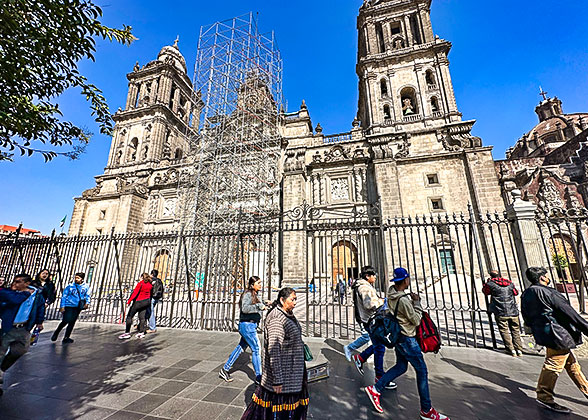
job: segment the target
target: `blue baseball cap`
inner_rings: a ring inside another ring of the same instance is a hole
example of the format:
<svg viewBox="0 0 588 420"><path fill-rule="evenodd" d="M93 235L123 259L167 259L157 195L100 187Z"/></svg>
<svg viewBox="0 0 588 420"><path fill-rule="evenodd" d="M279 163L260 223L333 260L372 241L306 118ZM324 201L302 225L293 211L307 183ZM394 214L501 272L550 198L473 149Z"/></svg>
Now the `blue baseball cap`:
<svg viewBox="0 0 588 420"><path fill-rule="evenodd" d="M399 282L404 280L409 277L409 274L407 270L401 267L398 267L394 269L394 276L392 280L390 281L395 282Z"/></svg>

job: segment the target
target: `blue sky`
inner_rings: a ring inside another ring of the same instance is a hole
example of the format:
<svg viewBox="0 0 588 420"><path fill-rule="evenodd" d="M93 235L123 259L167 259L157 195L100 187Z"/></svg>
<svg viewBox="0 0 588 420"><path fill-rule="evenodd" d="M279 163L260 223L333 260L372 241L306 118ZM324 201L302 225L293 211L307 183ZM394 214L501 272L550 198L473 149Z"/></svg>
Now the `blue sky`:
<svg viewBox="0 0 588 420"><path fill-rule="evenodd" d="M534 109L539 101L539 86L562 100L567 113L588 111L588 26L586 22L588 3L584 0L516 2L509 1L433 0L432 15L434 32L443 38L454 42L449 59L458 106L465 119L477 119L473 134L482 137L484 145L493 145L495 159L503 158L505 150L537 123ZM274 30L284 61L284 95L290 110L296 110L305 98L314 124L320 122L326 134L349 131L357 109L356 44L356 19L361 0L301 0L288 2L227 0L213 2L180 0L166 4L152 0L98 0L104 11L104 23L111 26L131 25L139 40L129 47L99 41L96 62L82 62L80 68L89 79L103 90L113 112L125 102L127 90L126 75L137 60L142 65L154 59L161 48L180 36L179 47L186 58L192 78L200 26L253 11L259 13L259 26L262 31ZM3 199L0 205L0 224L16 225L22 221L25 227L38 229L47 234L58 225L64 215L71 216L73 197L94 186L93 176L101 174L107 161L110 139L100 135L81 96L73 90L60 97L59 102L66 117L96 133L84 155L75 162L64 158L45 164L41 158L16 159L14 163L0 163Z"/></svg>

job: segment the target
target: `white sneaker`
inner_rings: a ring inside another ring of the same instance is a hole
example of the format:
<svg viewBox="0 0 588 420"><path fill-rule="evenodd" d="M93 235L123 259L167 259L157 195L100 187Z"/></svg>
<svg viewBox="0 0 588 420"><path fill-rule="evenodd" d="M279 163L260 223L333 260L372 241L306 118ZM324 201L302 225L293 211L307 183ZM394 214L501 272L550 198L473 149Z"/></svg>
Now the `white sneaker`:
<svg viewBox="0 0 588 420"><path fill-rule="evenodd" d="M131 338L131 334L129 333L125 333L121 334L118 338L122 340L129 339Z"/></svg>
<svg viewBox="0 0 588 420"><path fill-rule="evenodd" d="M145 337L145 333L137 333L136 336L137 339L141 339Z"/></svg>
<svg viewBox="0 0 588 420"><path fill-rule="evenodd" d="M345 345L343 349L344 351L345 356L350 363L351 361L352 354L351 351L348 346L349 345Z"/></svg>

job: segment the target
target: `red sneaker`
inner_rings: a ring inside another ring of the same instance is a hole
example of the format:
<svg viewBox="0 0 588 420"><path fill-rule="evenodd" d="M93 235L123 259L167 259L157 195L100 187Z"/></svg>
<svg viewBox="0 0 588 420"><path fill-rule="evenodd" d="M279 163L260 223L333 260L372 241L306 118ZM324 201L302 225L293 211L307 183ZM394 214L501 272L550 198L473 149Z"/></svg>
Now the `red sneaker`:
<svg viewBox="0 0 588 420"><path fill-rule="evenodd" d="M374 407L379 413L383 413L384 411L380 403L380 394L375 390L373 386L369 386L365 388L365 391L368 396Z"/></svg>
<svg viewBox="0 0 588 420"><path fill-rule="evenodd" d="M420 416L421 420L450 420L448 417L438 412L433 408L431 408L431 409L428 413L424 413L421 409Z"/></svg>

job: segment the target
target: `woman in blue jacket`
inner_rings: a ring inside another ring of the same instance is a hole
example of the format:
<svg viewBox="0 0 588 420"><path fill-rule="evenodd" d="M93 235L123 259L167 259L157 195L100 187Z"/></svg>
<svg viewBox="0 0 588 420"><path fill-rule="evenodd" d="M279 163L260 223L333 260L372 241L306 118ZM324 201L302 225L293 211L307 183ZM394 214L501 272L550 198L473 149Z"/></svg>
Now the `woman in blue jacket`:
<svg viewBox="0 0 588 420"><path fill-rule="evenodd" d="M51 341L56 341L62 329L67 325L64 337L62 343L66 344L74 341L70 336L81 311L88 308L90 303L90 299L89 286L84 283L85 273L76 273L74 283L70 284L64 289L61 301L60 310L63 314L63 319L51 337Z"/></svg>

